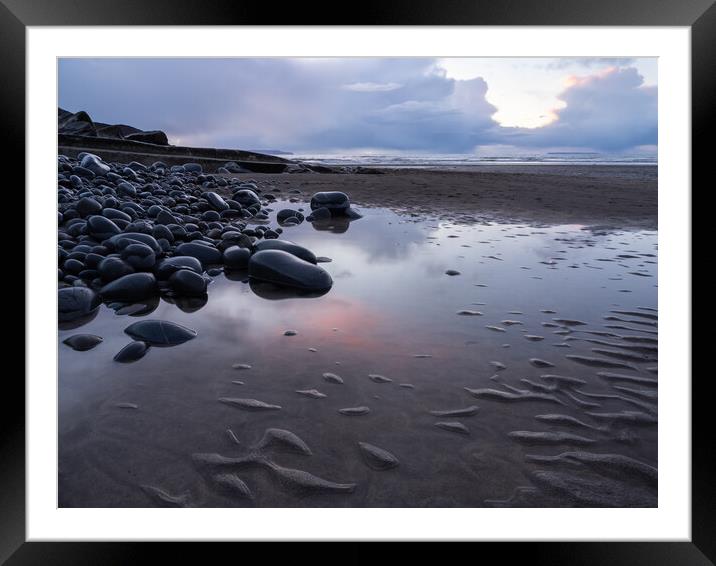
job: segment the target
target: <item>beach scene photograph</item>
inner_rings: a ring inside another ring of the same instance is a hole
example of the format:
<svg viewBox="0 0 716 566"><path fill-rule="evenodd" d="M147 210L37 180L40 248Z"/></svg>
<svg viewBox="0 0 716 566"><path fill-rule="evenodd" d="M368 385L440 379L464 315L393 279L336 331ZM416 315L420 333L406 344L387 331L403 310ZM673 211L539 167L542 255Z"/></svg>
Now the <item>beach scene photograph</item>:
<svg viewBox="0 0 716 566"><path fill-rule="evenodd" d="M526 57L58 58L57 100L58 507L63 508L175 507L196 508L658 508L658 58Z"/></svg>

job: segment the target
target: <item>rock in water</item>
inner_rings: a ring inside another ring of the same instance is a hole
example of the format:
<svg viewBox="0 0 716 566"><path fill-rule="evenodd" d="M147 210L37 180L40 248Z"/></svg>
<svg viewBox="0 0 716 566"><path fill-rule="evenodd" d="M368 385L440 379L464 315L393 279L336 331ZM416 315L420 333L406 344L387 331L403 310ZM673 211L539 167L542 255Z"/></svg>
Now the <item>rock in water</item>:
<svg viewBox="0 0 716 566"><path fill-rule="evenodd" d="M200 275L190 270L182 269L174 273L170 276L168 281L172 288L177 294L187 296L201 296L206 293L207 283L205 279Z"/></svg>
<svg viewBox="0 0 716 566"><path fill-rule="evenodd" d="M367 464L374 469L382 471L397 467L399 464L399 460L391 453L385 450L370 444L362 442L358 443L364 458Z"/></svg>
<svg viewBox="0 0 716 566"><path fill-rule="evenodd" d="M103 338L99 336L88 334L78 334L69 337L62 342L77 351L86 351L93 348L103 341Z"/></svg>
<svg viewBox="0 0 716 566"><path fill-rule="evenodd" d="M107 284L100 289L100 294L104 300L113 300L125 302L131 302L140 301L153 296L157 291L157 284L154 275L150 273L133 273L121 277Z"/></svg>
<svg viewBox="0 0 716 566"><path fill-rule="evenodd" d="M130 363L139 360L145 355L149 348L149 347L145 342L139 341L132 341L120 350L114 357L114 361L122 363Z"/></svg>
<svg viewBox="0 0 716 566"><path fill-rule="evenodd" d="M180 270L189 270L200 275L204 272L200 261L194 257L188 256L173 256L162 261L157 268L157 274L158 278L164 280L169 278L174 273Z"/></svg>
<svg viewBox="0 0 716 566"><path fill-rule="evenodd" d="M58 290L58 318L59 322L67 322L82 318L92 313L101 303L100 297L91 289L84 287L73 286L64 288Z"/></svg>
<svg viewBox="0 0 716 566"><path fill-rule="evenodd" d="M329 192L320 192L313 195L310 204L311 209L314 210L321 208L325 208L329 210L332 215L339 215L345 213L350 207L350 202L348 197L345 193L336 191L331 191Z"/></svg>
<svg viewBox="0 0 716 566"><path fill-rule="evenodd" d="M134 323L126 328L125 332L136 340L140 340L154 346L167 347L181 344L196 337L198 332L170 321L154 320L143 320Z"/></svg>
<svg viewBox="0 0 716 566"><path fill-rule="evenodd" d="M227 269L243 269L247 268L251 256L251 252L248 249L237 246L231 246L223 251L223 263Z"/></svg>
<svg viewBox="0 0 716 566"><path fill-rule="evenodd" d="M249 276L259 280L309 291L323 291L331 288L333 282L328 272L318 266L303 260L285 251L275 249L256 252L249 261Z"/></svg>
<svg viewBox="0 0 716 566"><path fill-rule="evenodd" d="M222 260L222 254L217 248L212 245L207 245L194 242L188 242L178 245L175 251L176 255L187 256L193 257L199 260L202 264L205 267L212 264L220 264Z"/></svg>
<svg viewBox="0 0 716 566"><path fill-rule="evenodd" d="M260 206L260 200L257 194L253 191L249 189L242 189L233 194L232 199L237 202L243 207L249 207L253 205L257 205Z"/></svg>
<svg viewBox="0 0 716 566"><path fill-rule="evenodd" d="M289 253L305 261L315 264L318 262L315 254L306 248L287 240L270 239L259 242L254 248L256 252L267 250L281 250Z"/></svg>

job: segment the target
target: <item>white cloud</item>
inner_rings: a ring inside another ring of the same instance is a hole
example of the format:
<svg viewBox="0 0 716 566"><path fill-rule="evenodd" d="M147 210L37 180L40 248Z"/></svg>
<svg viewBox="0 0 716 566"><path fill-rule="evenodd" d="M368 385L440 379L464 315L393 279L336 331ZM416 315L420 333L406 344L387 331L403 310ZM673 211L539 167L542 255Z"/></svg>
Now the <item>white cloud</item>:
<svg viewBox="0 0 716 566"><path fill-rule="evenodd" d="M340 87L344 90L359 92L383 92L395 90L401 88L401 84L392 82L388 83L359 82L355 83L345 84Z"/></svg>

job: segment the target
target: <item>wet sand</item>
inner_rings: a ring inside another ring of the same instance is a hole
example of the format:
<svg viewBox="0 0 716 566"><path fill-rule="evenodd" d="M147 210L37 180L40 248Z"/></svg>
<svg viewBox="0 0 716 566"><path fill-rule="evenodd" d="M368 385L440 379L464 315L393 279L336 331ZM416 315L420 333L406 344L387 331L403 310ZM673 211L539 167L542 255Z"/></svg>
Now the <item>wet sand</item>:
<svg viewBox="0 0 716 566"><path fill-rule="evenodd" d="M380 206L426 218L437 218L462 223L496 219L505 222L531 222L551 224L578 224L611 228L657 229L657 166L565 165L496 165L447 170L407 169L383 169L383 174L262 174L252 173L230 176L258 179L264 184L284 190L288 188L301 190L304 201L317 191L340 190L350 195L352 202L360 206Z"/></svg>

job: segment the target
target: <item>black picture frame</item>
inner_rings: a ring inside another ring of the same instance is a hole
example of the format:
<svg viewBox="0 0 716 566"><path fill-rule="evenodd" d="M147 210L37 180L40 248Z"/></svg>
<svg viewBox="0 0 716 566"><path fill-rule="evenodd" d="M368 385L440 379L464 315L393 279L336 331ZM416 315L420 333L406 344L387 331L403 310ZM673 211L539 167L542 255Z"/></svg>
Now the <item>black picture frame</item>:
<svg viewBox="0 0 716 566"><path fill-rule="evenodd" d="M0 101L2 130L9 143L3 153L3 162L24 163L25 118L25 34L27 26L104 25L450 25L681 26L691 27L692 49L692 178L706 178L707 156L706 130L715 93L716 65L712 60L716 34L716 7L713 0L485 0L432 2L428 0L364 0L353 7L331 3L252 3L236 0L85 0L0 0L0 42L3 56ZM703 565L716 563L716 495L712 437L710 375L692 381L692 542L483 543L476 549L470 548L475 560L558 565L658 565L662 564ZM214 562L213 552L228 550L224 545L147 543L25 542L25 428L24 385L16 372L7 372L3 383L6 402L0 414L0 560L14 566L25 564L121 564L194 559L206 563ZM311 560L369 561L384 555L372 544L352 543L349 550L343 547L311 555ZM273 561L302 559L294 545L285 544L262 551ZM15 188L24 186L24 169L17 165L10 174ZM421 548L421 558L430 560L432 549ZM25 207L18 195L14 206ZM685 381L692 376L671 376ZM438 548L436 558L446 558Z"/></svg>

